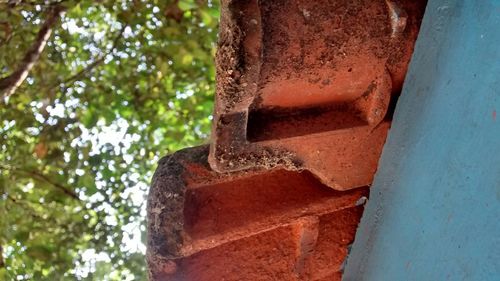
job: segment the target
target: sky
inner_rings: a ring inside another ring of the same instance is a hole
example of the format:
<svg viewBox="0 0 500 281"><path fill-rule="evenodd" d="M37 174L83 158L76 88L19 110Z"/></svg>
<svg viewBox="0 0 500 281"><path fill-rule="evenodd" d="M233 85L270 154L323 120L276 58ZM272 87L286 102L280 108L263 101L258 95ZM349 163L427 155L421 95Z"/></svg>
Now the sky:
<svg viewBox="0 0 500 281"><path fill-rule="evenodd" d="M140 136L137 133L132 135L127 133L129 125L126 120L119 118L109 126L105 126L102 121L98 122L96 127L89 130L83 126L79 127L82 131L82 136L74 140L75 144L79 143L83 143L88 141L92 143L92 150L90 154L98 154L101 148L106 144L110 144L116 149L126 152L132 143L139 140ZM141 224L141 218L146 218L146 200L147 196L148 184L140 181L141 175L134 173L130 175L134 181L139 182L135 186L127 188L121 195L124 199L130 196L134 205L141 208L140 215L141 217L123 227L123 232L127 234L121 242L123 246L121 250L129 252L138 252L145 254L146 248L141 238L141 234L145 226ZM83 263L76 270L77 274L83 277L94 271L96 262L102 261L109 262L110 258L107 253L99 253L92 249L88 249L82 252ZM71 106L75 102L70 100L68 104L57 104L53 107L49 107L47 110L51 116L56 116L61 117L65 116L66 106ZM106 222L111 225L116 224L115 211L110 205L102 204L108 215L106 218ZM81 199L90 203L100 201L103 199L101 194L96 193L90 197L86 197L83 191L79 195ZM131 155L124 154L124 159L129 165L133 158ZM99 188L105 188L105 183L97 181L96 184ZM152 161L157 162L157 158Z"/></svg>

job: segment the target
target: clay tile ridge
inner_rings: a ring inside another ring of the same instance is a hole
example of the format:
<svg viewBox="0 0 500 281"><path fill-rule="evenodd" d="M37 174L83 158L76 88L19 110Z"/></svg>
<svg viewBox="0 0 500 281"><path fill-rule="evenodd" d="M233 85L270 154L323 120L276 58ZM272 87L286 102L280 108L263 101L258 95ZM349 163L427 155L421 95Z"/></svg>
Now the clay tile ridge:
<svg viewBox="0 0 500 281"><path fill-rule="evenodd" d="M147 257L151 280L271 280L277 276L282 276L281 280L303 280L307 278L316 279L339 276L350 244L353 240L367 194L365 187L343 192L333 190L323 184L309 172L286 171L282 169L260 170L221 174L212 170L208 164L208 145L182 150L163 158L160 162L153 179L148 199L148 228ZM251 275L255 279L244 279Z"/></svg>

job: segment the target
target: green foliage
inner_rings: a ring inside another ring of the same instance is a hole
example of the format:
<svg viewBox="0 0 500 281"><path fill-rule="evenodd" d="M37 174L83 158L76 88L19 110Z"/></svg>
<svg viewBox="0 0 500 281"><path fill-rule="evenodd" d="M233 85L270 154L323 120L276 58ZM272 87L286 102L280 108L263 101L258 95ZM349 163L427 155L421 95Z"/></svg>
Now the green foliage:
<svg viewBox="0 0 500 281"><path fill-rule="evenodd" d="M219 12L218 2L191 0L168 1L117 0L71 0L62 2L68 11L57 24L41 56L25 81L8 100L0 100L0 250L0 280L145 280L144 245L145 194L155 163L161 156L183 147L201 143L208 137L215 75L213 61ZM41 1L0 1L0 79L12 73L32 44L49 8L60 3Z"/></svg>

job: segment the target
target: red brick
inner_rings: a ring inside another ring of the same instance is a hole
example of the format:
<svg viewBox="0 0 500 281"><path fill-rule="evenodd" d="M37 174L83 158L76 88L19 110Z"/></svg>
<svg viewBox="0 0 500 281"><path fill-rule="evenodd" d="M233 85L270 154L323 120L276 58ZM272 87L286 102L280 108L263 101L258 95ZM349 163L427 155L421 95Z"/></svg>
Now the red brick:
<svg viewBox="0 0 500 281"><path fill-rule="evenodd" d="M153 181L148 200L148 263L152 280L314 280L331 276L339 276L348 246L353 240L362 209L361 200L367 193L367 188L362 188L344 192L335 191L322 184L311 173L281 170L257 170L228 174L218 174L210 169L207 162L208 147L199 147L180 151L161 160Z"/></svg>
<svg viewBox="0 0 500 281"><path fill-rule="evenodd" d="M217 56L217 92L214 123L214 141L211 148L210 162L214 170L221 172L237 171L255 167L280 167L291 170L308 169L324 183L337 190L346 190L370 184L373 177L390 122L389 106L400 92L425 5L425 1L344 0L338 1L319 0L315 1L298 0L282 1L247 1L227 0L222 2L219 48Z"/></svg>

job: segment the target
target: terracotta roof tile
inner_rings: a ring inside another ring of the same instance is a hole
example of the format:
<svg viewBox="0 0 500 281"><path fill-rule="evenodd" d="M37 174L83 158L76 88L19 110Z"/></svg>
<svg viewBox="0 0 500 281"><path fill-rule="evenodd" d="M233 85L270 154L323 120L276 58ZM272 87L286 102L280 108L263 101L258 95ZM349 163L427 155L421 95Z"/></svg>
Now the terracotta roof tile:
<svg viewBox="0 0 500 281"><path fill-rule="evenodd" d="M214 141L211 148L210 163L216 171L236 171L258 166L267 168L279 166L292 170L304 168L312 172L326 184L337 190L345 190L371 184L390 123L386 115L391 101L400 92L425 6L425 1L353 1L349 0L337 1L261 1L247 1L223 1L217 58L217 92L214 123Z"/></svg>
<svg viewBox="0 0 500 281"><path fill-rule="evenodd" d="M338 275L347 252L348 245L352 243L367 191L367 187L344 192L335 191L324 185L308 172L287 171L282 169L251 171L229 174L218 174L210 169L207 162L208 147L198 147L180 151L161 160L153 181L148 201L148 259L152 280L303 280L314 280Z"/></svg>
<svg viewBox="0 0 500 281"><path fill-rule="evenodd" d="M340 280L344 260L355 233L391 120L391 109L401 88L425 6L425 1L360 0L318 1L289 0L286 4L282 1L251 1L223 0L217 64L217 86L212 145L184 149L162 159L154 176L148 200L148 264L151 280L253 280Z"/></svg>

